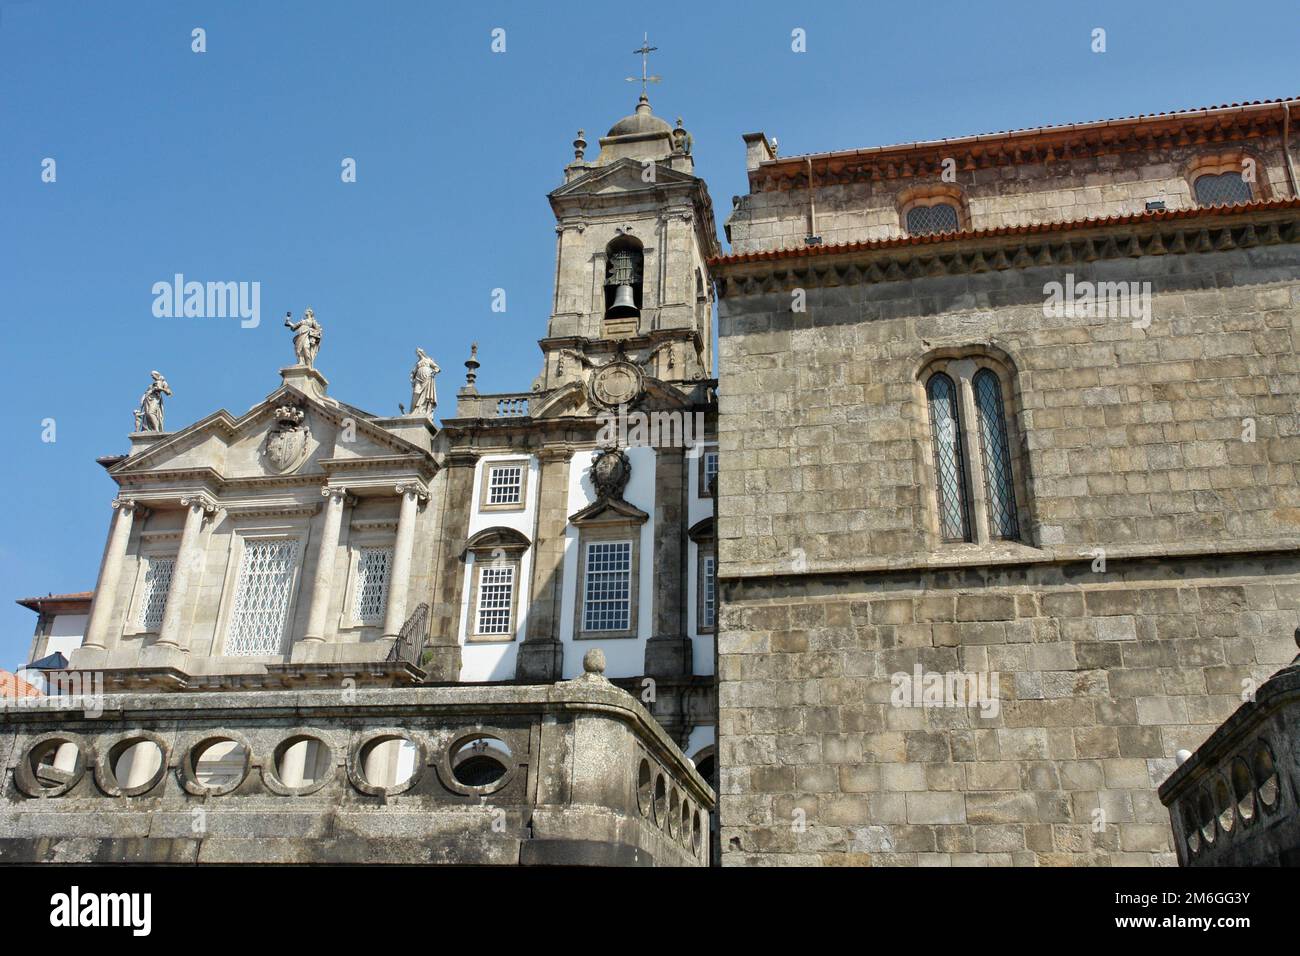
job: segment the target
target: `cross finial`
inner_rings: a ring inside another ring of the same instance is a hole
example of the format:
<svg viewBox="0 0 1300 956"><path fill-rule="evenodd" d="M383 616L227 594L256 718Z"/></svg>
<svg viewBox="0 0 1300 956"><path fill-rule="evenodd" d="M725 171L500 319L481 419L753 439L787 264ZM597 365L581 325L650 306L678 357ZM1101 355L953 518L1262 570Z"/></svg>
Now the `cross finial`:
<svg viewBox="0 0 1300 956"><path fill-rule="evenodd" d="M648 56L650 52L657 51L657 47L649 46L647 32L643 36L643 43L642 47L633 51L634 55L640 55L642 59L642 72L640 77L626 77L627 82L635 82L639 80L642 84L642 99L647 99L647 84L661 82L661 76L648 74Z"/></svg>

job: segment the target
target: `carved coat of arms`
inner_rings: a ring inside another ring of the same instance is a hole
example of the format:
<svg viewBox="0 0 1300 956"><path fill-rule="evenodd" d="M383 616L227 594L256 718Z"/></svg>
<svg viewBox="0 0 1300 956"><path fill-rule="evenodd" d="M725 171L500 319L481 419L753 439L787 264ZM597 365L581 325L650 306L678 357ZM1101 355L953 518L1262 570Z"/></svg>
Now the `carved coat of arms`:
<svg viewBox="0 0 1300 956"><path fill-rule="evenodd" d="M304 409L287 404L275 410L276 421L265 441L264 455L271 468L280 473L289 471L299 466L306 457L309 432Z"/></svg>

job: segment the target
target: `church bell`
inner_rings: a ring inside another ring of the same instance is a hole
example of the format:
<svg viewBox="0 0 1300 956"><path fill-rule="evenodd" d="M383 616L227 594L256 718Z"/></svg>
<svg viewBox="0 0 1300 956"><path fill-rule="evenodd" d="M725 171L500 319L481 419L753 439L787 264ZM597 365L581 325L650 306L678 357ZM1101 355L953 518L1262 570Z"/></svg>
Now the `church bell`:
<svg viewBox="0 0 1300 956"><path fill-rule="evenodd" d="M609 267L606 285L615 287L614 297L606 313L607 318L639 317L639 310L636 304L634 285L639 283L641 278L638 257L633 252L625 250L614 252L609 259Z"/></svg>

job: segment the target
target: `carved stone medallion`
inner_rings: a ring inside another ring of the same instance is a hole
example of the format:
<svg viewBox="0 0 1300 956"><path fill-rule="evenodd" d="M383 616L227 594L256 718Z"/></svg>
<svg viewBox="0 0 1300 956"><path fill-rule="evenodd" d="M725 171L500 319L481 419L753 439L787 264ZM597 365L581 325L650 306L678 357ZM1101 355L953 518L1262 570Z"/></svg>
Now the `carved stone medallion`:
<svg viewBox="0 0 1300 956"><path fill-rule="evenodd" d="M627 455L623 450L615 448L606 450L595 457L590 467L591 478L599 499L621 499L631 474L631 465Z"/></svg>
<svg viewBox="0 0 1300 956"><path fill-rule="evenodd" d="M597 403L611 409L616 408L620 405L630 405L640 398L644 390L644 376L642 370L635 364L625 360L615 360L600 367L593 372L590 383L590 394Z"/></svg>
<svg viewBox="0 0 1300 956"><path fill-rule="evenodd" d="M296 406L286 405L275 409L276 422L267 436L264 448L264 456L270 467L278 473L285 473L299 467L307 457L309 430L304 409Z"/></svg>

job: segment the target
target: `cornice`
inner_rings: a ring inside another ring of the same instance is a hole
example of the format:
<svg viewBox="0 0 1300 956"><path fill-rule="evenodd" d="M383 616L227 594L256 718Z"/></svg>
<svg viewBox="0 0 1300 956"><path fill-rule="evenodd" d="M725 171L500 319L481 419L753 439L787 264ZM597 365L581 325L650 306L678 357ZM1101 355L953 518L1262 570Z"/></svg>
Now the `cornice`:
<svg viewBox="0 0 1300 956"><path fill-rule="evenodd" d="M713 260L710 264L720 299L800 288L866 284L1044 266L1074 265L1104 259L1224 251L1300 241L1300 200L1290 199L1238 206L1139 214L1061 223L1035 224L930 236L910 237L736 255Z"/></svg>

